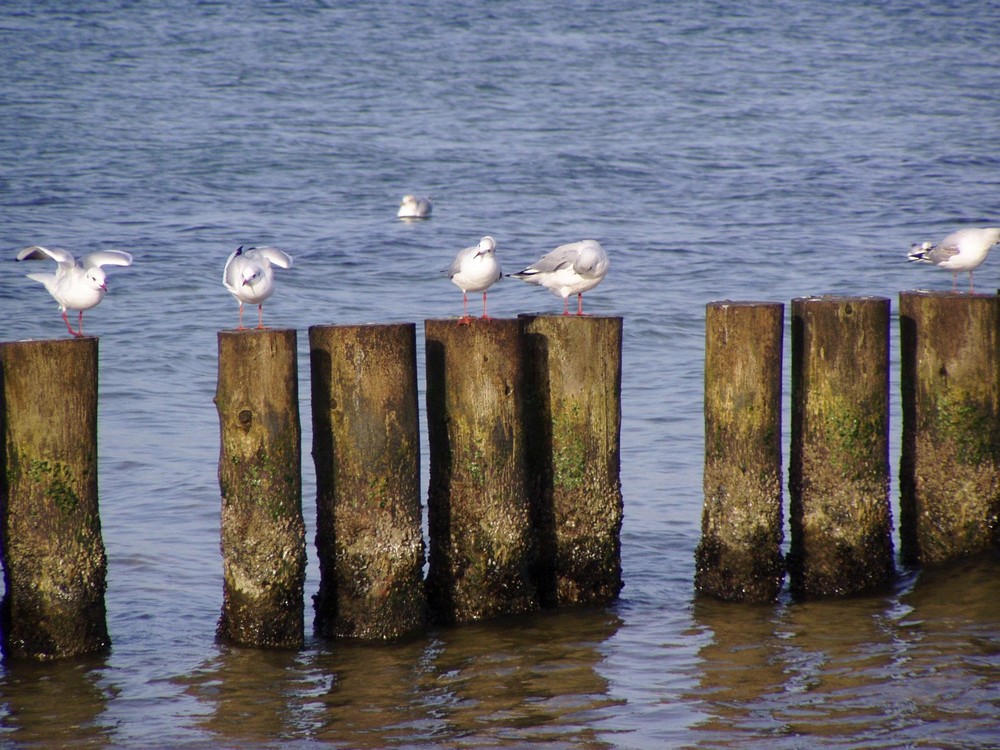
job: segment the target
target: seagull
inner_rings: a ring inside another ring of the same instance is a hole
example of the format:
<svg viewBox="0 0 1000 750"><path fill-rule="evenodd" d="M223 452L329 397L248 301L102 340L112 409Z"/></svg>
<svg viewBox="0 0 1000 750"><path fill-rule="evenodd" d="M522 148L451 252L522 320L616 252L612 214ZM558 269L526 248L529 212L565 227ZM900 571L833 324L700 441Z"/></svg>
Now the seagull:
<svg viewBox="0 0 1000 750"><path fill-rule="evenodd" d="M71 253L64 249L32 246L20 251L15 258L19 261L28 260L51 259L57 261L56 273L29 273L26 278L42 283L59 305L68 330L75 337L83 337L82 320L84 311L92 308L101 302L107 291L106 276L101 267L106 265L129 266L134 260L128 252L111 250L91 253L76 261ZM78 330L73 329L67 315L67 309L78 310Z"/></svg>
<svg viewBox="0 0 1000 750"><path fill-rule="evenodd" d="M597 286L606 275L610 264L607 254L597 241L588 239L559 246L525 269L510 275L532 284L543 286L564 299L564 315L569 315L568 299L571 294L577 294L577 315L583 315L582 298L583 293Z"/></svg>
<svg viewBox="0 0 1000 750"><path fill-rule="evenodd" d="M263 301L272 295L274 288L274 275L272 264L285 269L292 267L292 257L275 247L253 247L245 249L241 245L229 257L224 268L223 281L225 286L239 302L239 319L238 330L244 330L242 322L244 302L258 305L258 329L263 329L262 315Z"/></svg>
<svg viewBox="0 0 1000 750"><path fill-rule="evenodd" d="M415 196L411 194L406 194L402 199L397 215L398 218L411 219L422 219L429 218L433 208L431 200L428 198Z"/></svg>
<svg viewBox="0 0 1000 750"><path fill-rule="evenodd" d="M966 228L955 231L936 244L925 242L912 245L907 260L932 263L942 268L952 271L953 279L952 291L956 290L958 271L969 271L969 292L973 294L973 270L984 262L991 248L1000 241L1000 228Z"/></svg>
<svg viewBox="0 0 1000 750"><path fill-rule="evenodd" d="M463 291L463 316L459 320L459 324L467 324L471 322L467 307L467 292L483 292L483 319L489 319L487 312L487 289L502 277L501 267L495 256L496 242L491 236L484 236L477 245L463 249L457 254L448 271L450 280Z"/></svg>

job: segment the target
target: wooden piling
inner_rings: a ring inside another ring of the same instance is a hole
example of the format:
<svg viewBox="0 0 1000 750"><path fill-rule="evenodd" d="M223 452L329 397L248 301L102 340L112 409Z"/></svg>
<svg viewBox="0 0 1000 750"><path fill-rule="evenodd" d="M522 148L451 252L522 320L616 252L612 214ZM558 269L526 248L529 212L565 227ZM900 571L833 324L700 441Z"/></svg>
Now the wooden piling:
<svg viewBox="0 0 1000 750"><path fill-rule="evenodd" d="M0 343L0 446L0 544L5 580L5 593L0 622L5 657L45 660L106 651L110 645L105 610L106 560L98 508L97 408L98 388L98 338L88 338Z"/></svg>
<svg viewBox="0 0 1000 750"><path fill-rule="evenodd" d="M523 376L519 320L475 320L467 326L452 320L425 320L427 387L426 393L430 465L428 509L430 543L427 594L432 616L439 622L461 623L529 612L538 608L537 595L531 576L533 538L526 475L523 411Z"/></svg>
<svg viewBox="0 0 1000 750"><path fill-rule="evenodd" d="M300 433L295 330L232 330L218 333L219 363L216 403L220 420L221 442L219 476L222 497L221 538L224 572L224 603L218 627L219 638L243 645L273 648L299 648L304 642L303 595L306 560L301 498Z"/></svg>
<svg viewBox="0 0 1000 750"><path fill-rule="evenodd" d="M527 458L537 550L535 580L542 606L604 605L616 599L622 586L620 533L623 513L620 473L622 318L521 315L525 353L525 405Z"/></svg>
<svg viewBox="0 0 1000 750"><path fill-rule="evenodd" d="M313 452L317 478L317 545L321 578L315 601L315 630L318 635L378 639L396 638L425 625L425 604L419 470L419 427L414 323L388 325L314 326L309 329L312 386Z"/></svg>
<svg viewBox="0 0 1000 750"><path fill-rule="evenodd" d="M1000 546L1000 330L1000 297L912 291L900 293L901 385L903 422L900 473L900 527L903 558L909 564L935 564L978 554Z"/></svg>
<svg viewBox="0 0 1000 750"><path fill-rule="evenodd" d="M775 600L781 588L785 569L780 549L782 541L781 418L781 379L784 306L780 303L722 301L707 304L704 402L705 428L704 502L701 540L696 551L696 589L703 594L730 601L765 602Z"/></svg>
<svg viewBox="0 0 1000 750"><path fill-rule="evenodd" d="M891 584L894 574L889 493L888 426L889 321L890 300L880 297L811 297L792 300L792 433L789 474L791 546L788 563L792 593L800 599L878 591Z"/></svg>

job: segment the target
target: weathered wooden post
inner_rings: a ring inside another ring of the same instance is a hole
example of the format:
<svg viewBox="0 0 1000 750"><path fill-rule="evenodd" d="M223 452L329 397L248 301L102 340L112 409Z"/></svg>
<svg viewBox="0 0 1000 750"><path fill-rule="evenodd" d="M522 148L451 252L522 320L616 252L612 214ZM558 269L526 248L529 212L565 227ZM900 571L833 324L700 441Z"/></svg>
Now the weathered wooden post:
<svg viewBox="0 0 1000 750"><path fill-rule="evenodd" d="M523 409L524 398L520 325L518 320L475 320L469 325L459 325L453 320L425 320L427 379L426 393L430 465L428 508L430 545L427 590L432 617L441 622L460 623L534 611L539 604L531 576L534 547L526 476Z"/></svg>
<svg viewBox="0 0 1000 750"><path fill-rule="evenodd" d="M379 639L395 638L425 625L425 603L419 469L419 427L414 323L386 325L314 326L309 329L312 388L313 452L317 478L317 544L321 578L315 602L315 629L318 635Z"/></svg>
<svg viewBox="0 0 1000 750"><path fill-rule="evenodd" d="M98 338L86 337L77 339L25 341L0 344L0 430L2 437L0 459L0 544L5 580L5 593L0 620L3 651L7 658L52 659L105 651L110 646L105 611L106 563L98 506L97 406L98 394Z"/></svg>
<svg viewBox="0 0 1000 750"><path fill-rule="evenodd" d="M303 595L306 562L301 497L300 435L295 330L236 330L218 332L219 366L216 401L220 420L221 442L219 477L222 496L221 539L224 570L224 603L218 627L219 638L252 647L299 648L304 642Z"/></svg>
<svg viewBox="0 0 1000 750"><path fill-rule="evenodd" d="M792 436L789 471L791 550L787 561L793 594L801 598L854 594L882 589L891 583L894 575L889 492L888 424L890 301L881 297L807 297L792 300Z"/></svg>
<svg viewBox="0 0 1000 750"><path fill-rule="evenodd" d="M620 480L620 444L622 356L622 318L616 317L538 316L522 315L525 362L526 445L537 547L536 582L541 603L546 606L601 605L615 600L622 587L620 532L624 513Z"/></svg>
<svg viewBox="0 0 1000 750"><path fill-rule="evenodd" d="M1000 297L913 291L900 293L901 375L903 438L900 472L900 528L903 558L909 563L935 564L995 549L1000 541L1000 318Z"/></svg>
<svg viewBox="0 0 1000 750"><path fill-rule="evenodd" d="M696 551L696 589L703 594L730 601L766 602L777 598L785 574L782 559L781 380L784 307L782 303L721 301L707 304L704 402L705 430L704 501L701 540Z"/></svg>

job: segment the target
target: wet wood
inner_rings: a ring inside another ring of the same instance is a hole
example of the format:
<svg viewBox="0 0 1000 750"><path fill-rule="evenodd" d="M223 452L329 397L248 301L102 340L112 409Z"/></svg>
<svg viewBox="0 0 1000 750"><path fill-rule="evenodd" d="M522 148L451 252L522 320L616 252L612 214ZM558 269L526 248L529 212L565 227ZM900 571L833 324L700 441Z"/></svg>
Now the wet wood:
<svg viewBox="0 0 1000 750"><path fill-rule="evenodd" d="M467 326L450 319L425 321L427 373L427 413L430 454L430 475L428 503L430 545L427 590L432 614L437 621L451 623L467 622L530 612L539 607L531 573L534 549L526 478L523 405L524 397L520 324L518 320L475 320Z"/></svg>
<svg viewBox="0 0 1000 750"><path fill-rule="evenodd" d="M894 580L894 571L889 490L889 299L880 297L811 297L792 300L792 433L789 476L791 547L787 562L793 595L803 598L850 595L886 589Z"/></svg>
<svg viewBox="0 0 1000 750"><path fill-rule="evenodd" d="M312 385L313 453L317 476L317 542L321 579L315 602L315 628L318 635L374 639L394 639L425 625L425 598L423 576L424 549L421 529L420 460L415 331L413 323L387 325L315 326L309 330Z"/></svg>
<svg viewBox="0 0 1000 750"><path fill-rule="evenodd" d="M97 408L98 404L98 339L88 338L0 343L0 417L2 472L0 476L0 544L6 587L2 613L3 652L6 657L45 660L106 651L110 645L105 611L106 563L98 504Z"/></svg>
<svg viewBox="0 0 1000 750"><path fill-rule="evenodd" d="M901 382L903 421L900 473L900 527L903 558L910 564L938 564L995 550L1000 544L1000 390L1000 297L930 292L904 292L900 294Z"/></svg>
<svg viewBox="0 0 1000 750"><path fill-rule="evenodd" d="M781 589L784 572L782 555L781 396L782 340L784 306L778 302L711 302L706 309L706 342L704 399L705 431L704 500L701 539L696 551L696 589L701 593L724 600L758 602L772 601Z"/></svg>
<svg viewBox="0 0 1000 750"><path fill-rule="evenodd" d="M623 585L620 536L623 514L620 469L621 384L622 372L622 318L614 317L536 316L521 316L525 348L527 452L537 550L535 577L542 605L559 607L606 604L616 599Z"/></svg>
<svg viewBox="0 0 1000 750"><path fill-rule="evenodd" d="M224 584L224 602L217 632L221 639L244 645L268 648L298 648L304 643L303 594L306 560L301 498L300 435L295 330L220 331L218 384L215 399L220 421L221 441L219 476L222 498L221 526Z"/></svg>

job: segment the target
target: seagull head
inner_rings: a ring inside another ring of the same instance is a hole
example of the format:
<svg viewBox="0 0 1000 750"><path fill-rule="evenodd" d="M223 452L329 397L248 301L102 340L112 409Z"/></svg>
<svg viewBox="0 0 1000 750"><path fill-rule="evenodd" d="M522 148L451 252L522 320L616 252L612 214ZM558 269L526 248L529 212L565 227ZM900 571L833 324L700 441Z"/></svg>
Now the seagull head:
<svg viewBox="0 0 1000 750"><path fill-rule="evenodd" d="M99 267L94 267L87 270L86 274L86 278L89 284L96 290L107 291L106 276L103 270Z"/></svg>
<svg viewBox="0 0 1000 750"><path fill-rule="evenodd" d="M243 270L242 277L242 286L252 286L260 279L262 274L261 269L254 267L248 267Z"/></svg>
<svg viewBox="0 0 1000 750"><path fill-rule="evenodd" d="M475 257L494 253L496 248L496 241L490 236L485 236L478 242L478 250Z"/></svg>

